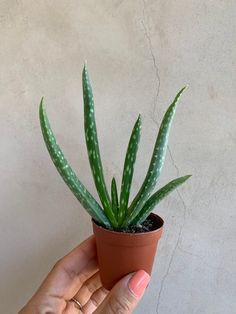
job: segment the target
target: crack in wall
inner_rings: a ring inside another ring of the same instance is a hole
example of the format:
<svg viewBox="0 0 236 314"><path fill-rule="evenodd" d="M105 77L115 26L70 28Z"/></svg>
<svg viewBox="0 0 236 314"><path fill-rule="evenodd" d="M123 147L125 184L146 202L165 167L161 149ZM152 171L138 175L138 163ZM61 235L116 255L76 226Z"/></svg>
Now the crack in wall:
<svg viewBox="0 0 236 314"><path fill-rule="evenodd" d="M176 169L177 177L179 177L179 171L178 167L175 162L171 151L169 147L169 146L168 144L167 148L171 161L175 169ZM179 194L180 198L181 198L181 197ZM177 190L178 192L178 189ZM183 200L182 201L183 203Z"/></svg>
<svg viewBox="0 0 236 314"><path fill-rule="evenodd" d="M143 6L143 16L141 22L143 26L145 36L147 40L150 54L151 56L155 72L156 80L156 93L152 112L150 117L153 122L159 127L159 125L155 117L157 103L160 90L161 82L159 71L157 64L156 58L154 52L151 38L149 28L146 21L146 4L145 0L142 0ZM157 301L156 312L158 314L159 312L159 307L162 294L165 283L170 271L174 258L176 252L179 246L179 244L183 230L184 226L185 226L187 207L183 198L181 194L177 188L176 190L177 194L183 206L183 221L179 229L176 242L170 258L166 272L162 279L160 284L160 288ZM172 164L176 170L177 176L179 176L179 170L176 164L169 146L168 144L167 148Z"/></svg>
<svg viewBox="0 0 236 314"><path fill-rule="evenodd" d="M146 17L146 4L145 0L142 0L143 4L143 17L141 21L141 22L143 26L145 36L148 42L149 51L151 55L152 60L155 71L156 83L156 93L153 108L151 115L151 118L155 124L159 124L158 123L155 119L155 115L158 98L160 90L161 82L160 78L159 71L156 60L155 55L153 51L153 47L151 39L149 32L149 27L147 26Z"/></svg>
<svg viewBox="0 0 236 314"><path fill-rule="evenodd" d="M169 274L174 258L176 252L179 247L179 243L181 238L183 229L185 224L186 218L186 214L187 208L182 196L178 190L177 188L176 191L182 203L184 211L183 212L183 221L178 233L177 240L171 255L168 265L167 270L161 281L160 288L157 301L156 312L158 314L159 312L159 308L161 297L165 283L166 280Z"/></svg>

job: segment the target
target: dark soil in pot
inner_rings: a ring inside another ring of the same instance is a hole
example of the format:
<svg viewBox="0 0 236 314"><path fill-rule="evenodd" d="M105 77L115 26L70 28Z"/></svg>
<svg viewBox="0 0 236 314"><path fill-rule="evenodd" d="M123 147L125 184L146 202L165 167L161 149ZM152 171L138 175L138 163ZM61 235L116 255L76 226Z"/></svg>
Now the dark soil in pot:
<svg viewBox="0 0 236 314"><path fill-rule="evenodd" d="M124 276L129 273L137 271L141 269L151 274L153 264L158 242L161 236L164 222L162 218L152 213L140 227L132 228L123 232L120 232L108 230L100 226L93 221L93 228L96 240L98 259L101 279L103 284L106 289L111 289L116 282Z"/></svg>
<svg viewBox="0 0 236 314"><path fill-rule="evenodd" d="M118 231L115 232L130 233L143 233L153 231L161 227L163 223L162 221L158 221L156 220L150 215L141 225L131 226L124 230ZM95 224L96 224L102 228L103 228L102 226L95 222Z"/></svg>

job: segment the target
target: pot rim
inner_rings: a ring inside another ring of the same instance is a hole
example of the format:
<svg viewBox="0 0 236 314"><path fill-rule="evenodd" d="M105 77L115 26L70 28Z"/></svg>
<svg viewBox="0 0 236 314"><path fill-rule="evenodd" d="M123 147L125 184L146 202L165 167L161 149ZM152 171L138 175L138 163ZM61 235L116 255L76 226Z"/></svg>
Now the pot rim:
<svg viewBox="0 0 236 314"><path fill-rule="evenodd" d="M97 228L101 229L111 234L119 234L125 236L143 236L149 234L149 235L152 234L156 233L162 229L164 224L164 220L158 215L154 213L152 213L147 217L152 217L159 220L160 222L160 227L157 228L153 230L145 232L130 232L116 231L108 229L98 224L93 218L91 219L93 224L95 224Z"/></svg>

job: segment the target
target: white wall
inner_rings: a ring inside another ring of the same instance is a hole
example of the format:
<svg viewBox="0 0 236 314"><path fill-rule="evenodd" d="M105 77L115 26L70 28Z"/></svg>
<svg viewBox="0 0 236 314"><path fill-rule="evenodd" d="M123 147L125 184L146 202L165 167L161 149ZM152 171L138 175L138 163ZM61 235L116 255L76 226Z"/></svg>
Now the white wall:
<svg viewBox="0 0 236 314"><path fill-rule="evenodd" d="M160 244L151 282L145 297L136 312L151 314L229 314L236 312L235 293L236 281L235 248L236 230L235 226L236 186L236 85L235 68L236 6L234 0L216 1L173 0L163 1L147 0L139 1L77 0L61 1L0 0L0 103L1 109L0 119L1 147L0 162L1 176L0 199L0 276L1 280L0 305L1 313L15 313L32 294L55 261L71 249L91 233L90 219L64 184L54 168L43 143L38 120L38 106L40 98L44 95L49 116L61 147L83 181L91 191L95 193L87 160L83 131L81 73L84 60L87 59L94 89L98 130L106 177L109 182L113 174L120 180L123 161L129 134L138 113L143 115L143 132L136 169L133 193L138 189L145 174L162 114L178 90L187 83L190 87L180 102L172 129L167 157L160 184L178 176L193 173L192 179L155 209L165 220L165 233Z"/></svg>

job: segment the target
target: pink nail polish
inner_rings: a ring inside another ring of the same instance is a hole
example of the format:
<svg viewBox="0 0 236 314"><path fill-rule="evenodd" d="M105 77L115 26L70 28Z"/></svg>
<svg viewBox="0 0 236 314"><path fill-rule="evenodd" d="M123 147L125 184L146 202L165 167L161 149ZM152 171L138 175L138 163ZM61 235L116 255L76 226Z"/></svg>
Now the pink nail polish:
<svg viewBox="0 0 236 314"><path fill-rule="evenodd" d="M148 273L147 274L144 270L140 270L134 274L129 281L128 285L130 290L138 297L141 297L143 294L150 280L150 277Z"/></svg>

